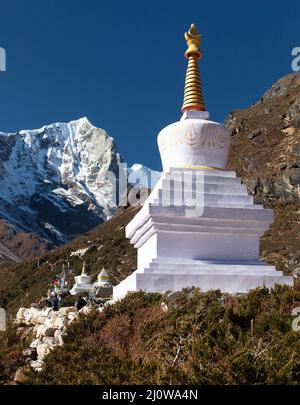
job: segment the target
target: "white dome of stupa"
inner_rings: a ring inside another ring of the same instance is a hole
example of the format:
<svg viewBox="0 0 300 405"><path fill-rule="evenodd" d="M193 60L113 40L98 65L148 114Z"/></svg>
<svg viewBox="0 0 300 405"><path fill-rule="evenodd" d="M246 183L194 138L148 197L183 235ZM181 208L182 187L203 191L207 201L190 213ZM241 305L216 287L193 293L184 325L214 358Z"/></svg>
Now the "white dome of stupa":
<svg viewBox="0 0 300 405"><path fill-rule="evenodd" d="M189 113L184 114L182 120L169 125L160 132L158 136L158 144L164 172L168 171L172 168L185 168L214 169L216 170L225 168L228 156L230 145L230 132L224 125L201 118L204 114L200 111L194 111L193 118L189 118Z"/></svg>

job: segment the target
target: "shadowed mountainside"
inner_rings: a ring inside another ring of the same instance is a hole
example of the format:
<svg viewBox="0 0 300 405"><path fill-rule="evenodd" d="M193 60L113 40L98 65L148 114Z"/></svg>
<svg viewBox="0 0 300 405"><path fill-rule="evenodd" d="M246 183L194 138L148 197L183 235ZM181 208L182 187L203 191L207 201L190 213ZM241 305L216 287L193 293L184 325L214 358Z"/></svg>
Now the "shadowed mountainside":
<svg viewBox="0 0 300 405"><path fill-rule="evenodd" d="M53 245L48 241L44 239L39 238L35 235L31 233L25 233L19 232L12 226L8 224L4 221L0 219L0 264L1 268L5 268L11 266L16 263L22 262L22 261L33 257L38 256L53 248Z"/></svg>

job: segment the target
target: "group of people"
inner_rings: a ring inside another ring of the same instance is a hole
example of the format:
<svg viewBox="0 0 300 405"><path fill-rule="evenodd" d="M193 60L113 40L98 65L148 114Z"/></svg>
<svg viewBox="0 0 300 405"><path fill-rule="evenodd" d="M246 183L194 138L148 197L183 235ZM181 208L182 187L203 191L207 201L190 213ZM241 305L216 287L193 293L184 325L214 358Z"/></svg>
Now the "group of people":
<svg viewBox="0 0 300 405"><path fill-rule="evenodd" d="M46 299L45 302L46 307L51 308L55 311L58 311L59 307L64 296L60 295L57 294L52 292ZM83 307L87 305L87 301L80 295L74 305L77 310L79 310L83 308Z"/></svg>
<svg viewBox="0 0 300 405"><path fill-rule="evenodd" d="M55 293L46 298L46 307L50 307L55 311L57 311L60 303L61 301L61 297L57 297L59 296Z"/></svg>
<svg viewBox="0 0 300 405"><path fill-rule="evenodd" d="M78 299L75 303L75 307L78 311L87 305L87 303L85 299L80 295L79 295Z"/></svg>

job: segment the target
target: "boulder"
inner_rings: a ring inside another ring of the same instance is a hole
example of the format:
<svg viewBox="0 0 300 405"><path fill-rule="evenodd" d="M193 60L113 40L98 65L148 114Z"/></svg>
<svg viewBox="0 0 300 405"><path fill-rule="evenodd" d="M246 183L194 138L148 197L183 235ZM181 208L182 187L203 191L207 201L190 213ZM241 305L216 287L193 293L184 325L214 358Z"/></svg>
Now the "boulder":
<svg viewBox="0 0 300 405"><path fill-rule="evenodd" d="M298 97L297 97L293 104L289 107L288 112L288 114L290 118L293 122L296 128L300 128L300 96Z"/></svg>
<svg viewBox="0 0 300 405"><path fill-rule="evenodd" d="M58 311L59 315L61 315L66 316L71 313L78 312L76 308L74 307L63 307Z"/></svg>
<svg viewBox="0 0 300 405"><path fill-rule="evenodd" d="M20 323L22 324L29 325L33 325L35 324L31 321L32 319L32 311L29 309L25 309L25 311L23 313L22 318Z"/></svg>
<svg viewBox="0 0 300 405"><path fill-rule="evenodd" d="M76 318L77 320L78 314L79 313L71 313L69 314L68 315L68 319L69 323L73 322Z"/></svg>
<svg viewBox="0 0 300 405"><path fill-rule="evenodd" d="M37 347L41 342L41 340L37 338L38 339L36 339L31 343L29 347L33 349L36 349Z"/></svg>
<svg viewBox="0 0 300 405"><path fill-rule="evenodd" d="M300 184L300 169L296 168L283 173L280 178L275 181L274 186L275 196L283 199L287 201L295 202L299 202L300 192L299 188Z"/></svg>
<svg viewBox="0 0 300 405"><path fill-rule="evenodd" d="M40 339L41 338L46 335L45 334L45 333L48 328L46 325L39 325L37 329L36 336L36 337Z"/></svg>
<svg viewBox="0 0 300 405"><path fill-rule="evenodd" d="M38 328L36 335L37 338L46 337L53 337L56 329L55 327L50 327L46 325L40 325Z"/></svg>
<svg viewBox="0 0 300 405"><path fill-rule="evenodd" d="M253 177L247 180L247 187L250 193L255 196L259 196L271 198L277 198L292 202L298 202L300 197L300 171L298 167L299 163L295 163L290 165L286 165L280 168L281 170L280 176L274 181L270 178L266 177Z"/></svg>
<svg viewBox="0 0 300 405"><path fill-rule="evenodd" d="M50 352L51 348L47 343L39 343L37 347L37 353L38 359L39 361L44 359Z"/></svg>
<svg viewBox="0 0 300 405"><path fill-rule="evenodd" d="M47 337L54 337L54 334L56 330L57 329L53 327L49 327L45 325L46 327L44 331L44 336Z"/></svg>
<svg viewBox="0 0 300 405"><path fill-rule="evenodd" d="M82 308L79 311L80 314L88 315L90 313L94 310L94 308L90 306L86 306Z"/></svg>
<svg viewBox="0 0 300 405"><path fill-rule="evenodd" d="M45 318L44 316L41 316L41 311L33 307L31 308L20 308L16 316L15 322L18 324L23 325L21 324L29 325L33 325L40 324L44 322Z"/></svg>
<svg viewBox="0 0 300 405"><path fill-rule="evenodd" d="M256 146L261 143L263 139L263 135L266 131L266 129L264 128L253 131L248 134L248 137L252 143L253 144Z"/></svg>
<svg viewBox="0 0 300 405"><path fill-rule="evenodd" d="M294 187L298 187L300 184L300 171L298 170L294 170L294 171L290 173L289 177L289 181L292 186Z"/></svg>
<svg viewBox="0 0 300 405"><path fill-rule="evenodd" d="M53 313L54 315L56 311L52 311L54 310L50 307L48 308L47 308L41 311L41 315L47 318L48 317L53 315Z"/></svg>
<svg viewBox="0 0 300 405"><path fill-rule="evenodd" d="M47 318L47 317L44 313L43 315L43 311L38 310L34 308L31 308L30 319L31 323L35 324L43 324Z"/></svg>
<svg viewBox="0 0 300 405"><path fill-rule="evenodd" d="M290 149L290 152L292 156L299 157L300 157L300 142L295 143Z"/></svg>
<svg viewBox="0 0 300 405"><path fill-rule="evenodd" d="M22 352L22 353L25 358L30 358L32 360L37 360L37 352L35 348L30 348L30 347L26 349Z"/></svg>
<svg viewBox="0 0 300 405"><path fill-rule="evenodd" d="M273 196L274 194L274 184L272 180L268 177L264 177L262 176L260 177L253 177L247 181L247 187L250 193L254 195L260 194Z"/></svg>
<svg viewBox="0 0 300 405"><path fill-rule="evenodd" d="M51 317L47 319L44 323L44 325L48 327L49 328L55 328L53 329L57 328L55 326L56 319L59 317Z"/></svg>
<svg viewBox="0 0 300 405"><path fill-rule="evenodd" d="M62 330L65 326L65 322L66 324L64 317L60 317L56 318L56 319L54 323L55 328L58 329Z"/></svg>
<svg viewBox="0 0 300 405"><path fill-rule="evenodd" d="M60 330L56 330L54 336L54 337L56 341L59 346L63 346L63 335L61 331Z"/></svg>
<svg viewBox="0 0 300 405"><path fill-rule="evenodd" d="M56 340L54 336L52 337L44 337L42 341L42 342L46 344L51 348L55 347L56 345Z"/></svg>
<svg viewBox="0 0 300 405"><path fill-rule="evenodd" d="M41 371L44 364L45 363L41 360L37 360L35 361L31 361L30 365L34 370L39 372L40 371Z"/></svg>
<svg viewBox="0 0 300 405"><path fill-rule="evenodd" d="M27 308L20 308L17 313L16 316L16 323L21 324L24 322L25 322L25 318L24 315L27 310Z"/></svg>

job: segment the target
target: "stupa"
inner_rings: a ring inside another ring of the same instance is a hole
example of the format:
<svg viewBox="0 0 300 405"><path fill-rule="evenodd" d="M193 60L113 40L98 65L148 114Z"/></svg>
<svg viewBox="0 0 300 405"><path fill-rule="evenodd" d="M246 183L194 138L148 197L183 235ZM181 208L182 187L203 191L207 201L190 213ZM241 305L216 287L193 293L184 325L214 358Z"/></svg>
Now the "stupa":
<svg viewBox="0 0 300 405"><path fill-rule="evenodd" d="M188 59L181 119L163 129L158 136L158 144L163 167L163 174L141 209L126 228L126 235L138 250L137 270L114 288L114 300L123 297L127 292L141 290L152 292L174 291L194 286L204 291L215 289L231 293L246 292L250 289L262 286L272 287L276 284L293 285L293 278L285 276L274 267L259 260L259 239L273 221L273 211L254 204L245 187L234 171L225 170L229 151L231 134L224 125L211 121L203 100L198 62L202 55L199 49L201 38L193 23L185 36L188 48L184 55Z"/></svg>
<svg viewBox="0 0 300 405"><path fill-rule="evenodd" d="M95 297L104 298L108 298L112 296L113 294L113 287L110 281L109 280L109 276L105 269L103 268L97 278L97 280L93 285L93 293Z"/></svg>
<svg viewBox="0 0 300 405"><path fill-rule="evenodd" d="M73 295L84 293L90 293L92 290L93 286L91 282L92 278L92 277L87 274L86 271L85 262L83 262L82 272L79 276L75 276L75 283L71 290L70 289L70 294Z"/></svg>

